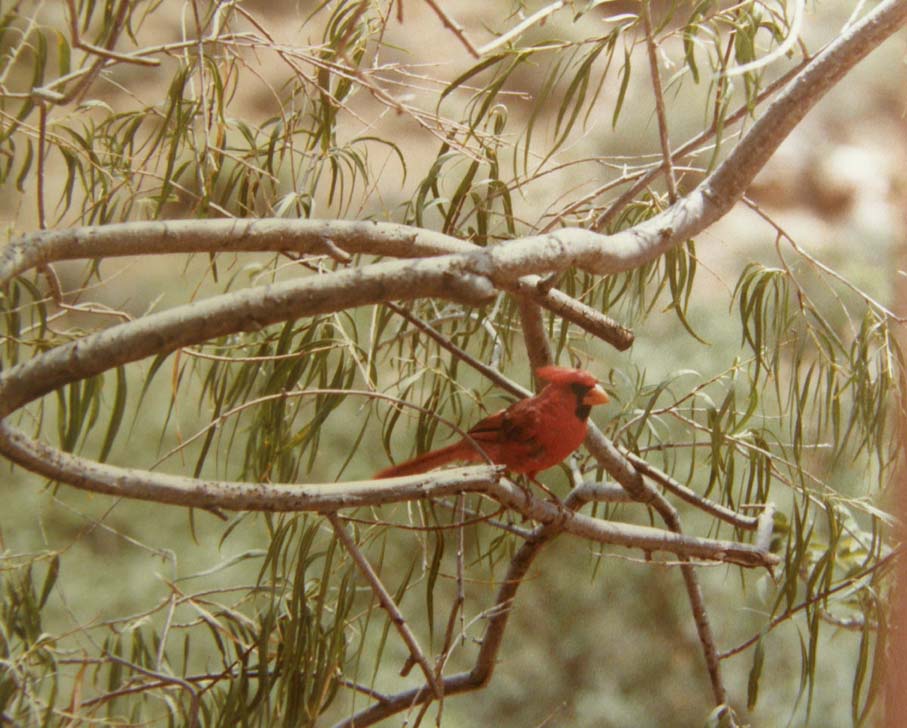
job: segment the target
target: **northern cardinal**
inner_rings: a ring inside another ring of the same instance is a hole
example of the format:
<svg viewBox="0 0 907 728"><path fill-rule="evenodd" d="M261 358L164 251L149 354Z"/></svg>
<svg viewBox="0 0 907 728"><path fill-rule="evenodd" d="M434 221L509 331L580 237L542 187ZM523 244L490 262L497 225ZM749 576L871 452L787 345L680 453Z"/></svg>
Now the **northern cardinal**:
<svg viewBox="0 0 907 728"><path fill-rule="evenodd" d="M532 397L518 401L503 410L485 418L468 431L468 436L449 446L428 452L401 464L384 469L373 476L378 479L421 473L454 461L477 462L491 462L505 466L511 473L526 474L533 481L537 473L558 464L579 447L586 435L588 416L592 406L607 403L609 398L594 376L586 371L556 366L545 366L536 371L538 378L548 383L540 392Z"/></svg>

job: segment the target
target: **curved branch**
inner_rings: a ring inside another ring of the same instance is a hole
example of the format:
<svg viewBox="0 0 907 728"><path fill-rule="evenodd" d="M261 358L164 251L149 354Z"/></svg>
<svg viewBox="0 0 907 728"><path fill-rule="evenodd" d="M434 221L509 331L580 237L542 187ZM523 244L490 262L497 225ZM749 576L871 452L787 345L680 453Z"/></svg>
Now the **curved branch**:
<svg viewBox="0 0 907 728"><path fill-rule="evenodd" d="M806 66L778 96L724 161L702 185L708 187L708 194L720 208L732 204L740 198L756 174L813 106L855 66L907 21L907 2L903 0L885 0L865 16L862 20L847 28Z"/></svg>
<svg viewBox="0 0 907 728"><path fill-rule="evenodd" d="M111 327L48 351L27 362L0 373L0 419L30 401L67 383L96 375L120 365L229 334L260 329L264 326L294 318L391 300L407 300L420 297L440 297L476 304L492 299L496 291L487 279L464 271L455 274L451 256L410 261L393 261L263 286L213 297Z"/></svg>
<svg viewBox="0 0 907 728"><path fill-rule="evenodd" d="M206 251L285 250L333 255L338 247L348 252L411 257L456 253L465 257L451 262L454 267L491 278L499 287L513 286L521 276L561 271L575 266L592 273L605 274L629 271L650 262L670 248L697 235L731 209L774 152L809 110L854 66L907 21L907 0L885 0L863 19L846 30L808 64L780 94L718 168L691 193L660 214L629 229L609 236L574 227L508 241L486 250L447 235L393 223L298 220L228 220L143 223L42 233L22 238L7 248L0 264L0 286L19 273L56 260L142 254Z"/></svg>
<svg viewBox="0 0 907 728"><path fill-rule="evenodd" d="M859 22L847 29L805 67L778 96L718 168L689 194L660 214L627 230L608 236L574 228L565 229L546 235L523 238L521 248L507 243L490 250L496 271L516 276L544 272L546 263L560 256L563 268L574 266L598 274L616 273L634 269L655 259L669 249L697 235L730 210L783 141L816 103L850 70L907 21L907 0L885 0Z"/></svg>
<svg viewBox="0 0 907 728"><path fill-rule="evenodd" d="M477 466L440 471L427 478L411 478L322 484L289 484L207 480L108 465L67 453L34 440L6 422L0 422L0 452L12 461L43 476L88 491L114 496L188 507L251 511L282 512L304 511L327 513L343 509L454 495L461 492L482 491L501 477L501 468L494 466Z"/></svg>
<svg viewBox="0 0 907 728"><path fill-rule="evenodd" d="M476 246L444 234L395 223L274 218L260 219L178 220L122 223L93 227L40 231L20 236L5 249L0 260L0 285L30 269L57 261L129 256L201 253L280 252L285 251L332 256L337 247L348 253L367 253L403 258L431 257L446 253L470 253Z"/></svg>
<svg viewBox="0 0 907 728"><path fill-rule="evenodd" d="M338 247L349 253L367 253L407 258L456 254L464 257L450 262L455 267L489 277L501 287L514 286L521 276L559 271L575 266L592 273L607 274L633 270L706 229L733 206L759 171L807 112L856 64L907 21L907 0L885 0L861 21L853 25L812 60L779 95L719 167L692 192L660 214L629 229L609 236L578 228L566 228L541 235L522 237L485 250L447 235L393 223L305 220L218 220L133 223L60 231L46 231L24 236L7 247L0 262L0 286L26 270L60 260L135 255L197 252L286 251L333 255Z"/></svg>
<svg viewBox="0 0 907 728"><path fill-rule="evenodd" d="M42 230L20 236L7 246L0 257L0 286L5 286L12 278L34 268L42 268L59 261L133 256L201 253L292 252L308 255L323 255L337 259L338 255L365 254L411 259L457 254L481 253L482 249L472 244L444 234L396 223L301 219L264 218L258 219L181 220L120 223L97 227L83 227L64 230ZM540 305L621 350L628 348L634 339L631 332L600 312L542 283L536 276L528 276L515 281L500 279L500 287L531 298ZM454 268L488 267L487 261L478 264L469 257L450 261Z"/></svg>
<svg viewBox="0 0 907 728"><path fill-rule="evenodd" d="M341 484L283 484L206 480L113 466L69 454L32 439L20 430L0 421L0 452L12 461L48 478L86 490L110 495L190 507L279 512L300 511L326 513L344 509L452 495L463 492L479 492L541 524L558 524L564 532L601 543L653 552L666 551L678 555L750 566L772 566L778 557L747 544L681 535L649 527L609 522L578 514L565 512L562 506L533 497L525 489L501 479L501 468L496 466L475 466L378 481L354 481Z"/></svg>

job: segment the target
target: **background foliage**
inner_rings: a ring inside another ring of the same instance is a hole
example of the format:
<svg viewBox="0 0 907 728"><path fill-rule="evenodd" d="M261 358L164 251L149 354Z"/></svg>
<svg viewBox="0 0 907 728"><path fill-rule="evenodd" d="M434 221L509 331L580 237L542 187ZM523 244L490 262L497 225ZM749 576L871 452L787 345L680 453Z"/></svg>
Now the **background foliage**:
<svg viewBox="0 0 907 728"><path fill-rule="evenodd" d="M651 217L702 179L749 128L758 103L846 24L850 8L830 3L808 9L797 44L785 47L803 9L774 2L651 4L650 13L666 110L658 115L638 3L555 3L524 31L475 57L427 3L184 3L4 2L0 24L0 205L8 234L132 220L233 217L295 217L388 220L438 230L481 246L570 224L616 232ZM557 287L634 329L638 340L623 354L548 313L546 326L559 362L587 367L605 380L615 403L594 418L611 439L705 496L737 510L771 501L778 506L773 550L782 560L773 576L724 565L698 570L721 650L757 638L723 662L734 706L757 725L866 723L879 687L891 546L884 489L901 453L895 418L904 373L895 305L903 191L903 86L891 70L903 59L903 39L872 57L796 132L738 210L702 237L635 271L604 277L570 271ZM237 514L224 523L207 513L92 496L8 469L0 525L0 712L10 724L64 724L71 714L112 724L198 720L209 725L330 724L371 702L353 683L387 694L420 683L419 671L400 677L408 653L320 516ZM69 385L16 415L17 425L61 448L123 465L254 482L326 482L366 478L387 462L428 448L511 399L416 325L426 320L455 346L524 384L529 372L515 301L503 294L490 307L472 308L437 300L346 310L226 338ZM676 568L564 538L549 546L522 587L495 678L477 698L450 698L428 716L447 725L697 725L713 707L695 630ZM451 669L469 669L474 635L527 525L471 495L462 507L475 524L459 530L454 500L360 509L347 525L432 655L449 652ZM97 328L216 293L338 269L345 264L326 256L223 254L208 257L111 259L20 277L3 294L3 369ZM473 45L489 44L542 6L464 3L450 9ZM563 498L579 478L605 477L583 452L577 461L545 474L546 485ZM747 535L683 505L686 532L745 541ZM601 517L649 525L642 505L596 506ZM662 130L688 153L674 160L673 183L662 173ZM719 73L765 56L766 64L737 76Z"/></svg>

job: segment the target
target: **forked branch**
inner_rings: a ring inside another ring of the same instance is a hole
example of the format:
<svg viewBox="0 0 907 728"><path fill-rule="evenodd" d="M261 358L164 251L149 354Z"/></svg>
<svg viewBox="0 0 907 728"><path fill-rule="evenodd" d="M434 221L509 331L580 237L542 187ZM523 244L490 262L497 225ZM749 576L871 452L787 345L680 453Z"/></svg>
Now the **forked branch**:
<svg viewBox="0 0 907 728"><path fill-rule="evenodd" d="M318 485L283 485L209 481L109 466L65 453L31 439L6 421L11 413L66 384L97 375L112 368L222 336L296 318L389 301L429 297L482 305L504 291L520 297L530 360L537 365L552 358L537 306L542 306L619 347L628 345L633 336L584 304L546 286L544 277L574 267L600 276L633 270L698 234L730 210L791 130L842 76L907 20L907 0L885 0L810 61L769 107L719 167L694 190L658 216L610 236L575 227L515 239L487 248L414 227L383 223L304 220L209 220L128 224L63 231L44 231L25 236L7 248L0 263L0 285L8 286L14 277L61 260L199 252L289 251L347 261L352 255L381 256L400 260L362 263L345 269L223 295L121 324L36 355L32 360L0 372L0 453L35 473L91 491L202 508L333 513L348 508L477 492L540 524L516 553L490 613L476 663L470 671L442 679L415 643L408 646L426 676L426 686L385 699L342 724L363 726L418 703L480 687L490 679L517 589L542 546L560 532L646 552L669 551L686 563L694 558L768 568L778 561L768 550L771 510L754 520L718 508L709 512L757 532L755 546L684 535L676 509L646 478L703 508L702 500L621 451L593 426L586 447L634 499L655 509L669 530L609 522L576 512L590 491L576 491L565 506L544 501L503 479L499 469L483 466L391 481ZM714 642L693 566L683 562L682 569L717 702L726 701ZM355 559L358 549L336 518L333 525ZM664 137L662 167L670 177L671 152ZM100 53L97 65L114 58ZM371 587L381 595L376 577Z"/></svg>

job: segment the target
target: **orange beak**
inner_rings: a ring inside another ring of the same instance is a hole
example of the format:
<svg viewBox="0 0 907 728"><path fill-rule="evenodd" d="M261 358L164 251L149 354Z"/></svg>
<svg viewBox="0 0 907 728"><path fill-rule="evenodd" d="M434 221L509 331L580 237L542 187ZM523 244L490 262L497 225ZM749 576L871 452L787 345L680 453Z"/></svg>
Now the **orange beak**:
<svg viewBox="0 0 907 728"><path fill-rule="evenodd" d="M607 394L600 386L596 385L583 397L582 403L591 406L605 404L609 402L610 400Z"/></svg>

